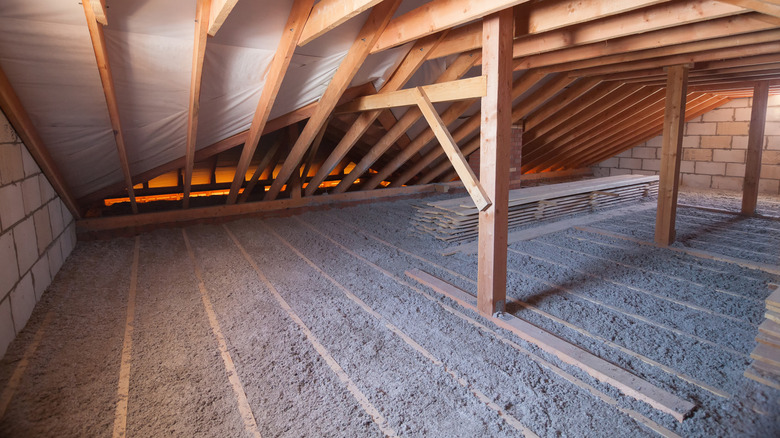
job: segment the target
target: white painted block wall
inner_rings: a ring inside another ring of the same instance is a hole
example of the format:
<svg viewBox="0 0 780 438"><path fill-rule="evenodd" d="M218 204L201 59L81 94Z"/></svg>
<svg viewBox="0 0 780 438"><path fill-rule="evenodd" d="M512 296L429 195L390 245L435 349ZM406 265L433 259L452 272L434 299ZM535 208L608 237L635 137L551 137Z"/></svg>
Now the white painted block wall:
<svg viewBox="0 0 780 438"><path fill-rule="evenodd" d="M76 244L75 221L1 111L0 114L0 358L4 355L9 345L26 324L35 306Z"/></svg>

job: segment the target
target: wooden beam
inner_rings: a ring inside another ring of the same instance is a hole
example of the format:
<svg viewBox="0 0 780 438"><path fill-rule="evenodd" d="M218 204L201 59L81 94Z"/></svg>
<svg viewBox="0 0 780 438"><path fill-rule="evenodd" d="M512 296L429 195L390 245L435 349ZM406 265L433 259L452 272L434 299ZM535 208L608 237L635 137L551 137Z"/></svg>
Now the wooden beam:
<svg viewBox="0 0 780 438"><path fill-rule="evenodd" d="M481 115L480 182L493 203L488 209L479 212L478 291L478 309L481 314L488 316L504 310L506 295L507 255L509 165L512 103L511 98L512 76L512 63L513 11L509 9L487 17L483 20L482 71L487 78L487 93L481 104Z"/></svg>
<svg viewBox="0 0 780 438"><path fill-rule="evenodd" d="M755 11L764 14L777 18L780 18L780 5L758 0L719 0L719 1Z"/></svg>
<svg viewBox="0 0 780 438"><path fill-rule="evenodd" d="M647 32L740 13L744 9L712 0L690 0L671 4L667 1L650 0L636 1L599 1L579 2L574 9L570 0L555 0L520 5L523 31L522 35L516 35L513 51L515 58ZM431 56L431 59L481 48L481 23L477 22L454 29Z"/></svg>
<svg viewBox="0 0 780 438"><path fill-rule="evenodd" d="M371 202L377 199L385 199L403 197L427 196L436 193L441 184L366 191L292 199L283 199L266 202L256 202L193 208L186 210L176 210L130 215L78 220L76 224L77 233L96 233L104 231L127 229L136 230L140 227L154 227L166 224L185 224L203 220L217 219L262 213L267 214L279 213L283 214L291 209L298 208L334 205L361 202ZM449 188L462 188L460 182L449 184Z"/></svg>
<svg viewBox="0 0 780 438"><path fill-rule="evenodd" d="M355 167L338 185L335 189L336 192L343 192L348 190L357 178L364 174L390 147L397 139L422 117L420 110L416 106L409 109L379 142L375 143L371 149L358 163ZM427 129L413 140L408 147L398 153L394 159L375 175L363 186L363 190L376 188L383 179L399 167L409 158L418 152L433 136L431 130ZM469 52L458 56L437 79L435 83L442 83L457 79L465 75L472 66L477 63L481 55ZM467 109L470 104L466 101L460 101L451 105L441 116L445 123L450 123ZM397 166L390 170L386 169L392 166ZM429 133L427 139L423 138Z"/></svg>
<svg viewBox="0 0 780 438"><path fill-rule="evenodd" d="M133 213L139 213L135 198L123 132L120 119L113 78L108 59L108 55L102 26L98 23L90 0L83 0L82 2L100 76L119 158L121 169L125 179L125 185Z"/></svg>
<svg viewBox="0 0 780 438"><path fill-rule="evenodd" d="M333 169L349 152L363 135L372 123L385 112L393 119L393 126L398 123L389 111L380 111L371 111L360 115L315 174L305 192L306 196L312 196L319 186ZM384 95L402 88L426 60L430 51L437 46L443 35L438 35L424 38L418 41L409 52L388 81L383 86L379 94ZM386 131L393 128L392 127L386 127Z"/></svg>
<svg viewBox="0 0 780 438"><path fill-rule="evenodd" d="M311 11L300 38L298 45L302 46L306 44L366 10L378 4L381 0L320 0Z"/></svg>
<svg viewBox="0 0 780 438"><path fill-rule="evenodd" d="M11 85L4 71L0 67L0 107L38 165L72 215L77 219L81 218L80 208L74 197L70 188L60 172L28 114Z"/></svg>
<svg viewBox="0 0 780 438"><path fill-rule="evenodd" d="M490 1L474 0L433 0L393 20L384 31L370 52L374 53L394 47L420 38L424 36L463 24L528 1L529 0L494 0Z"/></svg>
<svg viewBox="0 0 780 438"><path fill-rule="evenodd" d="M196 23L195 27L191 76L188 110L188 116L184 174L183 189L183 208L188 208L194 162L197 133L202 75L208 31L210 6L212 0L197 0L196 9Z"/></svg>
<svg viewBox="0 0 780 438"><path fill-rule="evenodd" d="M518 60L515 64L515 70L553 66L549 71L566 71L574 69L569 63L580 61L576 68L584 68L593 66L695 52L773 41L777 41L780 30L772 30L775 26L757 19L755 13L741 15L723 18L611 40L607 44L597 43L531 56Z"/></svg>
<svg viewBox="0 0 780 438"><path fill-rule="evenodd" d="M239 0L212 0L207 12L208 14L207 20L208 24L208 35L214 36L223 24L238 1Z"/></svg>
<svg viewBox="0 0 780 438"><path fill-rule="evenodd" d="M758 196L762 157L768 100L769 86L768 82L758 82L755 87L753 93L752 106L747 151L743 191L741 213L744 215L753 215L756 209Z"/></svg>
<svg viewBox="0 0 780 438"><path fill-rule="evenodd" d="M91 0L91 4L95 18L97 22L104 26L108 26L107 16L107 12L105 2L105 0Z"/></svg>
<svg viewBox="0 0 780 438"><path fill-rule="evenodd" d="M422 87L431 102L446 102L479 98L485 95L486 82L484 76L479 76L473 78L428 85ZM416 105L420 95L416 89L407 89L393 92L362 97L337 109L337 113L357 112Z"/></svg>
<svg viewBox="0 0 780 438"><path fill-rule="evenodd" d="M230 204L235 203L240 189L244 182L244 176L264 129L284 77L286 73L298 41L301 35L314 0L296 0L293 5L286 24L267 74L259 100L250 126L249 133L237 165L237 169L226 202Z"/></svg>
<svg viewBox="0 0 780 438"><path fill-rule="evenodd" d="M596 379L612 386L624 394L649 405L672 416L681 423L696 406L692 403L682 399L671 393L655 386L623 369L596 356L540 328L512 315L501 314L488 318L492 323L501 328L510 331L525 341L535 345L547 353L555 356L563 362L577 367ZM405 271L405 274L440 294L453 300L462 306L473 311L477 308L473 295L420 270Z"/></svg>
<svg viewBox="0 0 780 438"><path fill-rule="evenodd" d="M689 68L686 64L668 67L668 75L666 97L666 105L663 126L663 136L658 201L655 230L655 242L660 245L671 245L675 239L675 225L680 166L686 102L687 76Z"/></svg>
<svg viewBox="0 0 780 438"><path fill-rule="evenodd" d="M263 157L247 184L247 185L238 201L240 203L246 202L254 189L261 175L268 171L270 178L281 154L282 135L281 134L274 137L272 145Z"/></svg>
<svg viewBox="0 0 780 438"><path fill-rule="evenodd" d="M442 147L479 211L483 211L491 206L490 198L480 184L476 176L466 160L433 106L423 87L419 87L415 90L417 94L418 105L421 111Z"/></svg>
<svg viewBox="0 0 780 438"><path fill-rule="evenodd" d="M373 8L368 18L349 51L337 70L320 100L316 110L309 120L295 145L282 166L270 189L266 194L265 200L275 200L281 188L287 181L309 147L342 95L368 55L371 49L391 19L401 0L386 0Z"/></svg>

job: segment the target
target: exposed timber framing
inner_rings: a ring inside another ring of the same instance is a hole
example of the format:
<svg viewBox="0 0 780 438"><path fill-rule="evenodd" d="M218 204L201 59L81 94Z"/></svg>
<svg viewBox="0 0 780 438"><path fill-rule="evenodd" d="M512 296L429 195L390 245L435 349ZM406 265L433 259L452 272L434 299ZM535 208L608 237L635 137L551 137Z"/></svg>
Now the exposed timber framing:
<svg viewBox="0 0 780 438"><path fill-rule="evenodd" d="M313 40L366 10L378 4L381 0L321 0L313 8L306 22L297 45L303 46Z"/></svg>
<svg viewBox="0 0 780 438"><path fill-rule="evenodd" d="M482 72L487 79L487 92L481 103L481 113L480 182L492 201L492 205L479 213L478 288L477 308L482 315L491 315L504 310L506 299L509 165L511 126L511 115L512 61L511 57L513 30L513 11L508 9L486 17L483 21Z"/></svg>
<svg viewBox="0 0 780 438"><path fill-rule="evenodd" d="M217 33L220 28L224 23L238 1L239 0L211 0L211 2L208 13L208 35L213 36Z"/></svg>
<svg viewBox="0 0 780 438"><path fill-rule="evenodd" d="M777 18L780 18L780 5L772 3L768 1L754 0L718 0L720 1L751 10Z"/></svg>
<svg viewBox="0 0 780 438"><path fill-rule="evenodd" d="M113 78L109 63L107 50L102 25L98 23L94 9L91 4L91 0L83 0L82 2L99 72L118 154L121 168L125 181L125 185L133 214L139 213L135 198L127 152L119 112Z"/></svg>
<svg viewBox="0 0 780 438"><path fill-rule="evenodd" d="M489 196L482 187L476 176L466 160L433 106L423 87L419 87L415 90L417 93L417 103L421 111L442 147L479 211L483 211L492 205Z"/></svg>
<svg viewBox="0 0 780 438"><path fill-rule="evenodd" d="M186 144L183 189L183 208L189 208L189 199L194 165L200 102L200 97L204 59L208 34L210 8L212 0L197 0L196 9L196 22L195 26L191 78L188 108L187 135Z"/></svg>
<svg viewBox="0 0 780 438"><path fill-rule="evenodd" d="M372 123L384 113L388 113L394 119L393 126L398 123L389 111L379 111L361 114L356 121L340 141L312 179L305 192L306 196L311 196L322 182L333 169L350 151ZM382 88L378 94L382 95L396 91L405 85L412 76L426 60L430 52L437 46L443 35L421 39L415 44L395 71L390 79ZM392 127L385 127L389 132Z"/></svg>
<svg viewBox="0 0 780 438"><path fill-rule="evenodd" d="M676 207L678 194L680 166L686 102L688 65L669 66L664 115L659 190L655 229L655 242L660 245L669 245L674 242L675 238Z"/></svg>
<svg viewBox="0 0 780 438"><path fill-rule="evenodd" d="M756 211L761 170L762 154L768 101L769 87L768 82L758 82L754 88L748 141L743 189L741 211L742 215L753 215Z"/></svg>
<svg viewBox="0 0 780 438"><path fill-rule="evenodd" d="M50 183L67 207L70 212L76 219L80 219L82 215L78 204L70 188L60 172L49 151L36 129L29 115L23 106L18 96L13 89L4 71L0 67L0 108L7 118Z"/></svg>
<svg viewBox="0 0 780 438"><path fill-rule="evenodd" d="M276 199L282 187L290 177L331 112L368 55L371 48L387 25L400 4L401 0L386 0L373 8L367 20L349 51L339 67L320 100L315 112L309 120L295 145L283 164L278 174L266 195L265 200L270 201Z"/></svg>
<svg viewBox="0 0 780 438"><path fill-rule="evenodd" d="M486 16L528 1L529 0L495 0L491 1L469 0L434 0L393 20L387 27L372 49L373 54L417 39L433 33L454 27Z"/></svg>
<svg viewBox="0 0 780 438"><path fill-rule="evenodd" d="M483 75L478 77L428 85L419 88L423 89L428 99L433 103L479 98L485 96L486 82ZM419 94L417 89L409 89L363 97L356 99L352 102L336 109L337 113L358 112L405 106L418 105Z"/></svg>
<svg viewBox="0 0 780 438"><path fill-rule="evenodd" d="M236 202L239 190L243 184L247 168L262 134L286 72L289 66L294 51L312 7L314 0L296 0L293 5L277 49L268 71L261 95L251 123L248 135L241 154L226 202L231 204Z"/></svg>

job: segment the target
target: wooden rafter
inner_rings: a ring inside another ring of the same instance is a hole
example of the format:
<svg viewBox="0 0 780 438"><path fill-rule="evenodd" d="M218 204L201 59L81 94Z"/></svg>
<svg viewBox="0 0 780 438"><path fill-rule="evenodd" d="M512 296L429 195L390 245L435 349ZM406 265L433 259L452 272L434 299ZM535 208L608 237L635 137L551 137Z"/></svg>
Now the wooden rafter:
<svg viewBox="0 0 780 438"><path fill-rule="evenodd" d="M777 18L780 18L780 5L758 0L719 0L719 1L755 11L764 14Z"/></svg>
<svg viewBox="0 0 780 438"><path fill-rule="evenodd" d="M372 49L373 54L420 38L425 36L469 22L528 1L529 0L495 0L491 1L471 0L433 0L393 20L387 27Z"/></svg>
<svg viewBox="0 0 780 438"><path fill-rule="evenodd" d="M0 67L0 108L5 115L44 174L75 219L81 219L81 214L79 206L75 199L71 190L51 156L44 142L38 133L31 119L11 85L4 71Z"/></svg>
<svg viewBox="0 0 780 438"><path fill-rule="evenodd" d="M418 107L412 107L400 118L398 122L379 142L375 143L369 152L359 162L353 169L338 185L334 190L337 193L342 193L348 190L356 180L370 168L389 148L395 141L401 135L423 116ZM481 55L474 53L460 55L437 79L435 83L442 83L457 79L465 75L468 71L479 59ZM451 123L453 119L466 110L469 104L467 101L461 101L451 105L457 109L449 116L446 110L442 117L445 123ZM414 155L422 146L415 140L395 157L408 157ZM377 187L382 180L385 176L381 171L370 179L368 184L375 184L371 187ZM462 110L457 108L463 106Z"/></svg>
<svg viewBox="0 0 780 438"><path fill-rule="evenodd" d="M108 56L102 25L98 23L95 12L90 0L83 0L82 2L100 76L112 128L122 171L125 181L125 185L133 213L138 213L138 209L136 204L128 158L119 112L112 72L109 65Z"/></svg>
<svg viewBox="0 0 780 438"><path fill-rule="evenodd" d="M322 165L307 187L305 194L311 197L326 177L351 149L372 123L384 113L389 113L389 111L376 110L361 114L356 122L355 122ZM439 43L442 37L428 37L420 40L414 45L388 81L381 89L379 95L384 95L402 88L425 61L430 53ZM393 124L397 123L397 119Z"/></svg>
<svg viewBox="0 0 780 438"><path fill-rule="evenodd" d="M320 100L316 110L309 120L295 145L282 166L270 189L266 194L265 200L275 200L282 187L287 181L309 147L337 103L339 98L347 87L369 53L370 49L374 44L391 19L395 11L400 4L400 0L386 0L373 8L367 20L349 51L339 67Z"/></svg>
<svg viewBox="0 0 780 438"><path fill-rule="evenodd" d="M239 0L211 0L211 3L208 9L208 35L214 36L223 24L238 1Z"/></svg>
<svg viewBox="0 0 780 438"><path fill-rule="evenodd" d="M301 47L306 44L350 19L376 5L383 0L321 0L314 6L304 27L298 43Z"/></svg>
<svg viewBox="0 0 780 438"><path fill-rule="evenodd" d="M240 188L243 183L247 168L262 134L286 72L288 68L298 41L301 35L313 4L313 0L296 0L293 5L276 52L269 68L261 94L242 153L236 168L236 172L227 199L228 204L235 203Z"/></svg>
<svg viewBox="0 0 780 438"><path fill-rule="evenodd" d="M448 102L483 97L485 92L485 77L480 76L472 78L434 84L421 87L431 102ZM419 93L417 89L410 89L361 97L341 108L337 108L337 112L358 112L406 106L415 106L419 98Z"/></svg>
<svg viewBox="0 0 780 438"><path fill-rule="evenodd" d="M197 0L196 7L196 23L195 27L192 64L188 109L188 116L183 189L183 207L188 208L194 162L199 112L202 75L208 31L211 0Z"/></svg>

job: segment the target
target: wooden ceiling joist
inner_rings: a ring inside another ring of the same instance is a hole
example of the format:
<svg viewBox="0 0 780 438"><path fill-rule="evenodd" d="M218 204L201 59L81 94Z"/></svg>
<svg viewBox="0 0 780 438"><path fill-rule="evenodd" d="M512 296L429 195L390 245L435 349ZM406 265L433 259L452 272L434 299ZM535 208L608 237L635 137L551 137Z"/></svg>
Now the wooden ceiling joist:
<svg viewBox="0 0 780 438"><path fill-rule="evenodd" d="M389 113L392 118L392 113L380 109L361 114L319 169L308 185L305 192L306 196L312 196L319 186L333 169L349 152L355 144L364 134L370 125L384 113ZM435 35L418 40L396 69L394 73L376 96L385 96L402 88L427 59L429 54L439 43L442 36ZM386 130L390 130L399 121L395 120L391 126L386 126Z"/></svg>
<svg viewBox="0 0 780 438"><path fill-rule="evenodd" d="M5 115L44 174L64 203L74 218L78 219L82 217L79 206L70 188L50 154L48 149L36 129L34 124L11 85L4 71L0 67L0 108Z"/></svg>
<svg viewBox="0 0 780 438"><path fill-rule="evenodd" d="M368 55L371 48L376 42L400 4L401 0L385 0L373 8L367 20L335 74L321 98L315 112L309 120L295 145L282 166L270 189L266 194L265 200L269 201L276 199L282 187L287 181L309 147L329 115Z"/></svg>
<svg viewBox="0 0 780 438"><path fill-rule="evenodd" d="M296 46L303 31L308 16L311 11L314 0L296 0L293 5L274 57L268 70L258 104L253 117L247 137L226 202L231 205L237 200L238 192L244 182L246 171L262 134L281 85L290 63Z"/></svg>
<svg viewBox="0 0 780 438"><path fill-rule="evenodd" d="M191 78L188 107L188 116L183 189L183 208L189 208L189 200L194 164L200 101L203 65L208 34L210 8L212 0L197 0L196 7L196 23L194 37Z"/></svg>
<svg viewBox="0 0 780 438"><path fill-rule="evenodd" d="M780 5L765 1L757 0L719 0L719 1L755 11L767 15L778 18L780 18Z"/></svg>
<svg viewBox="0 0 780 438"><path fill-rule="evenodd" d="M115 141L121 168L125 181L125 186L131 205L132 212L137 215L138 209L135 198L126 147L121 123L112 72L109 63L107 50L102 25L98 23L91 0L83 0L82 2L99 72Z"/></svg>
<svg viewBox="0 0 780 438"><path fill-rule="evenodd" d="M436 103L456 101L477 98L484 96L485 90L485 79L482 75L477 77L428 85L420 87L431 101ZM415 100L419 94L417 89L410 89L384 93L359 98L337 110L339 112L359 112L415 105Z"/></svg>

